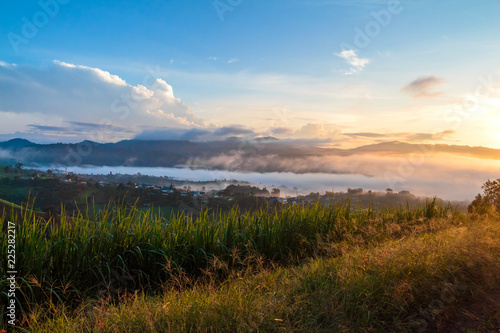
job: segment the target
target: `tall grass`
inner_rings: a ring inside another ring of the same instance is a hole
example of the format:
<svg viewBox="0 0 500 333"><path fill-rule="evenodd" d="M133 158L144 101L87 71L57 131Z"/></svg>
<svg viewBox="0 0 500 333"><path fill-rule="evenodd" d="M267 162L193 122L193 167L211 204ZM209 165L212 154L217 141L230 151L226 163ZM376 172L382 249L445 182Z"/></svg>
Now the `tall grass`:
<svg viewBox="0 0 500 333"><path fill-rule="evenodd" d="M305 264L285 268L280 267L243 278L233 279L218 285L200 285L180 291L171 290L156 296L150 296L140 293L126 295L120 303L105 301L95 303L87 302L84 308L74 312L63 306L53 306L55 317L47 320L47 311L37 307L28 320L28 329L38 332L56 331L79 332L328 332L462 332L452 325L462 322L480 324L473 332L498 332L500 321L494 322L495 313L478 312L475 305L485 301L485 293L500 292L500 224L496 221L481 220L424 234L415 233L398 240L390 240L366 247L351 247L335 258L316 258Z"/></svg>
<svg viewBox="0 0 500 333"><path fill-rule="evenodd" d="M258 211L241 213L236 207L226 214L205 211L196 216L179 213L166 217L152 209L145 212L124 205L110 206L98 212L90 205L70 218L62 212L60 221L40 219L26 206L20 214L0 215L0 223L5 230L8 219L16 223L17 248L18 294L19 305L26 311L34 304L46 302L77 306L83 298L105 294L118 295L125 291L144 290L152 292L182 276L196 277L204 275L204 271L216 261L223 263L227 268L219 278L224 279L226 271L243 269L254 260L283 265L294 263L318 253L319 244L326 238L329 243L340 243L347 240L354 242L376 243L388 237L400 237L409 231L419 227L426 231L436 227L435 218L448 218L454 214L452 208L439 206L435 200L426 202L425 206L414 210L404 207L376 212L371 208L367 210L352 208L349 200L332 206L315 205L307 206L303 205L282 207L278 210L262 209ZM7 239L3 236L0 240L0 252L6 253ZM3 285L6 281L5 268L2 264L0 276Z"/></svg>

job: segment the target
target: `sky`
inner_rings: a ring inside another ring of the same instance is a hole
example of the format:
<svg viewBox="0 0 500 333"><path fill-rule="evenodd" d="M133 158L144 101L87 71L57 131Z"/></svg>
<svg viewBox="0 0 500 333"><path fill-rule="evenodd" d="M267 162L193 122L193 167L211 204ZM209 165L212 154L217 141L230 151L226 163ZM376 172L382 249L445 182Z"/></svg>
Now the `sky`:
<svg viewBox="0 0 500 333"><path fill-rule="evenodd" d="M500 3L496 0L304 0L108 1L42 0L38 1L3 1L0 5L0 141L21 137L40 143L91 141L114 142L125 139L189 138L192 132L204 134L197 139L270 136L282 139L314 139L326 146L348 148L385 141L500 147Z"/></svg>

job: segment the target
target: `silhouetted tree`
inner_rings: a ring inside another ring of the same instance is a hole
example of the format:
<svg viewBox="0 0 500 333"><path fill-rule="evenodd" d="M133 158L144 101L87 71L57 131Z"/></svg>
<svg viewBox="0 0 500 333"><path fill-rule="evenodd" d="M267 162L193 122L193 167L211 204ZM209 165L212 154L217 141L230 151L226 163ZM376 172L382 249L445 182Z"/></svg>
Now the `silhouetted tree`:
<svg viewBox="0 0 500 333"><path fill-rule="evenodd" d="M500 177L499 179L492 181L489 180L483 184L482 189L483 189L484 197L488 202L496 207L496 209L500 211Z"/></svg>
<svg viewBox="0 0 500 333"><path fill-rule="evenodd" d="M483 184L482 188L483 190L483 195L478 194L472 203L468 206L468 210L471 214L473 212L482 214L487 212L493 207L498 211L500 211L500 178L494 181L489 180Z"/></svg>

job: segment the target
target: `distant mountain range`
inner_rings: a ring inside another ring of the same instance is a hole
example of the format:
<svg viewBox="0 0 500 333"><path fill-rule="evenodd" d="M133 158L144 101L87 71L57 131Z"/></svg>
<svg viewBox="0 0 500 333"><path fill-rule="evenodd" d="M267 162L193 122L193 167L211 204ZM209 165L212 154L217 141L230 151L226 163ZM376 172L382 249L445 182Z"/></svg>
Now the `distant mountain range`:
<svg viewBox="0 0 500 333"><path fill-rule="evenodd" d="M213 159L219 156L237 155L241 158L249 157L265 159L270 156L274 158L300 158L328 156L348 156L364 154L400 155L415 153L433 153L461 155L484 159L500 159L500 149L450 145L421 145L397 142L386 142L349 149L327 148L317 148L312 142L296 140L278 140L274 138L262 138L246 141L234 138L223 141L197 142L174 140L157 141L137 140L127 140L114 143L98 143L89 141L73 144L36 144L24 139L15 139L0 143L0 161L4 163L19 162L29 165L47 165L68 166L79 165L114 166L171 167L189 164L193 160Z"/></svg>

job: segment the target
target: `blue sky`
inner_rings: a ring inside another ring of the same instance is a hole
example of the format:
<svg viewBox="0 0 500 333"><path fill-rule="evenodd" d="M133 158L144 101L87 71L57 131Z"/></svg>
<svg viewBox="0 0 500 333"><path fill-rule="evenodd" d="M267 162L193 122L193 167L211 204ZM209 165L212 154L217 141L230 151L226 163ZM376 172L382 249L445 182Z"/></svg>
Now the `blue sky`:
<svg viewBox="0 0 500 333"><path fill-rule="evenodd" d="M376 136L380 140L419 141L499 147L500 102L500 2L493 0L474 1L456 0L431 1L329 0L262 1L258 0L184 1L122 1L118 3L106 1L49 0L45 1L2 2L0 10L0 138L24 136L39 141L76 141L87 138L115 141L166 129L202 129L213 132L223 127L246 128L253 135L272 135L277 137L320 139L332 145L349 146L373 143ZM39 26L34 36L23 35L23 26L37 20ZM115 112L128 96L136 101L122 116ZM106 123L106 135L95 135L92 125ZM360 30L367 34L362 44L356 42ZM370 135L345 135L354 133L370 133ZM88 124L79 127L71 123Z"/></svg>

